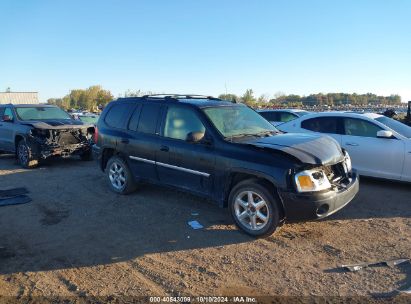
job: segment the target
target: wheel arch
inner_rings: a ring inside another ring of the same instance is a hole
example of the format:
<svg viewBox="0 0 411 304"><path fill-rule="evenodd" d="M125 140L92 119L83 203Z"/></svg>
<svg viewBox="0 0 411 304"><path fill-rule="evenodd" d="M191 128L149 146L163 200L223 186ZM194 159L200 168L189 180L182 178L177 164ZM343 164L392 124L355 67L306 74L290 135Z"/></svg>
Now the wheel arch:
<svg viewBox="0 0 411 304"><path fill-rule="evenodd" d="M126 163L127 163L127 159L126 155L113 148L109 147L104 147L106 148L102 148L101 159L100 166L103 171L105 171L107 164L110 158L114 156L119 156L123 158Z"/></svg>
<svg viewBox="0 0 411 304"><path fill-rule="evenodd" d="M269 190L273 195L277 199L280 211L280 220L283 220L285 217L285 209L284 204L278 192L278 183L273 177L266 174L262 172L243 169L237 169L230 172L228 176L224 191L223 207L226 208L228 207L228 201L231 191L236 184L245 180L254 180Z"/></svg>
<svg viewBox="0 0 411 304"><path fill-rule="evenodd" d="M15 153L17 156L17 147L18 145L21 140L25 140L27 138L24 135L20 134L16 134L14 138L14 143Z"/></svg>

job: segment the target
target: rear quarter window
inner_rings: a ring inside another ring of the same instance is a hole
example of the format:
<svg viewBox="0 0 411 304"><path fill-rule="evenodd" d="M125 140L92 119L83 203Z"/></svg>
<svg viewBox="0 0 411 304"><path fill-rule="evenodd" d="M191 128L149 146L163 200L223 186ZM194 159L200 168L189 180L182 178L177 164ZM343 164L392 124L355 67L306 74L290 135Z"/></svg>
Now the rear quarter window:
<svg viewBox="0 0 411 304"><path fill-rule="evenodd" d="M114 104L109 110L104 119L105 123L110 127L122 129L125 129L126 121L128 114L132 111L134 106L130 104Z"/></svg>

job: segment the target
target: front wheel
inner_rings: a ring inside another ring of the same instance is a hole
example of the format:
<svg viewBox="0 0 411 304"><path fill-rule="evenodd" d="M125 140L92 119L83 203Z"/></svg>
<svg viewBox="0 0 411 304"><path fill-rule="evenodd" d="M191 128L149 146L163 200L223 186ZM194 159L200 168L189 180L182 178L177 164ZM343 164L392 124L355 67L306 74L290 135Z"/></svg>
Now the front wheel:
<svg viewBox="0 0 411 304"><path fill-rule="evenodd" d="M257 237L269 236L274 232L279 224L279 206L277 201L268 189L256 180L251 179L243 181L237 184L232 190L229 197L229 206L231 214L237 226L245 232L250 235Z"/></svg>
<svg viewBox="0 0 411 304"><path fill-rule="evenodd" d="M17 159L19 163L22 167L30 169L30 168L34 168L38 166L39 160L33 157L31 147L24 141L26 140L21 140L18 142L17 149Z"/></svg>
<svg viewBox="0 0 411 304"><path fill-rule="evenodd" d="M117 156L112 156L109 160L107 164L106 171L107 179L110 189L115 192L121 194L128 194L135 191L137 187L136 183L129 168L127 164L121 157Z"/></svg>

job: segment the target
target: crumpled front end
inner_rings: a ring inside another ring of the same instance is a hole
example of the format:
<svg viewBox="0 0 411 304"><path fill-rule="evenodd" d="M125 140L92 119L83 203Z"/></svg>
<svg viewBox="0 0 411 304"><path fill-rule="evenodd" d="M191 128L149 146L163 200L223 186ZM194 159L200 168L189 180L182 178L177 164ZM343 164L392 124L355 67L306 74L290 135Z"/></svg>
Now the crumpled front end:
<svg viewBox="0 0 411 304"><path fill-rule="evenodd" d="M74 154L81 154L85 153L91 149L93 128L80 128L58 129L46 129L32 128L28 137L28 141L35 157L43 159L53 156L58 156L67 157Z"/></svg>
<svg viewBox="0 0 411 304"><path fill-rule="evenodd" d="M344 151L345 157L343 161L322 166L306 165L290 175L293 184L291 189L279 191L279 196L285 204L285 215L288 221L295 221L324 218L333 214L348 204L357 194L359 190L359 177L357 172L351 168L351 160L347 152Z"/></svg>

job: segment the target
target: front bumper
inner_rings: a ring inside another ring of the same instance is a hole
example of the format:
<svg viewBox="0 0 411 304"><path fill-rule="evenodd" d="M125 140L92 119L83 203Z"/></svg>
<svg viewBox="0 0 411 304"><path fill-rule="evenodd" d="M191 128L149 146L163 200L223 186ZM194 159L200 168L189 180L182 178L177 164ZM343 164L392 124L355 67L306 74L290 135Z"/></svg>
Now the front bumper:
<svg viewBox="0 0 411 304"><path fill-rule="evenodd" d="M54 156L58 156L67 157L71 155L85 153L91 149L91 147L89 143L78 143L80 144L76 144L61 146L55 146L39 145L37 148L34 152L34 153L38 158L45 159Z"/></svg>
<svg viewBox="0 0 411 304"><path fill-rule="evenodd" d="M290 192L284 191L280 191L279 194L284 204L286 220L290 222L297 221L315 219L319 219L327 217L341 209L351 201L359 191L359 177L357 172L353 170L352 174L351 181L345 189L339 191L333 190L328 190L319 192L301 193Z"/></svg>

